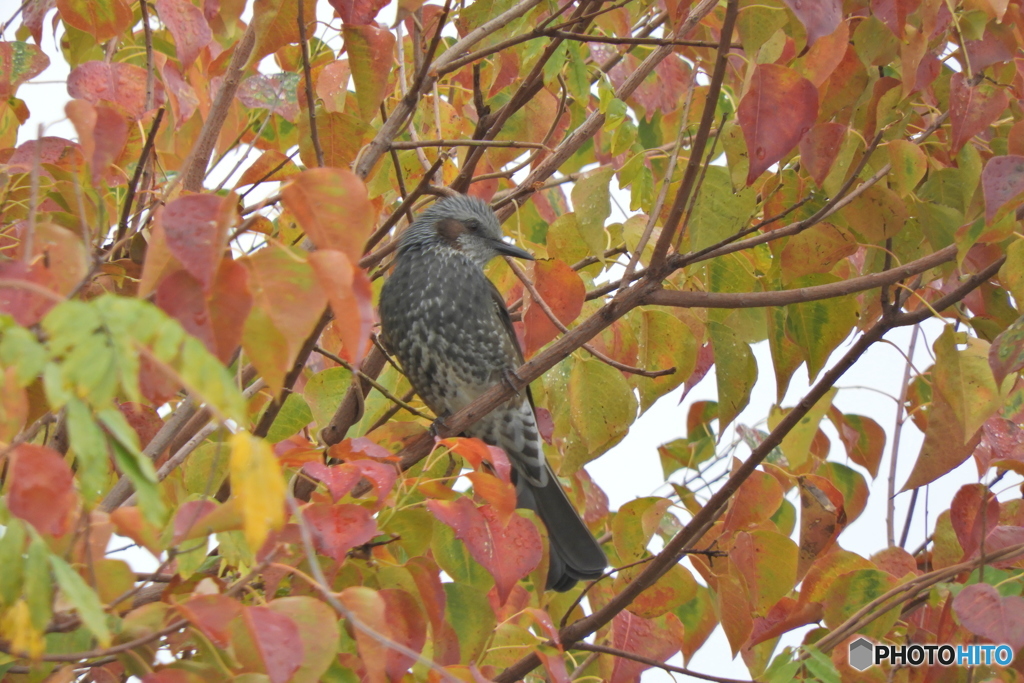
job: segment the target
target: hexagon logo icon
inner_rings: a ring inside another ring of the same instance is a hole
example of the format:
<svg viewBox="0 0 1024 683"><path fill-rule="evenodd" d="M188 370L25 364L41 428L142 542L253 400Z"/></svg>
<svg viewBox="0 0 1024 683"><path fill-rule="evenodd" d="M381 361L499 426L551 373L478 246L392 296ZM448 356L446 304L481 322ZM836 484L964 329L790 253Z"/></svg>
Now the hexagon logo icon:
<svg viewBox="0 0 1024 683"><path fill-rule="evenodd" d="M849 648L849 662L851 666L859 671L863 671L873 665L873 653L874 647L871 642L862 637L850 643Z"/></svg>

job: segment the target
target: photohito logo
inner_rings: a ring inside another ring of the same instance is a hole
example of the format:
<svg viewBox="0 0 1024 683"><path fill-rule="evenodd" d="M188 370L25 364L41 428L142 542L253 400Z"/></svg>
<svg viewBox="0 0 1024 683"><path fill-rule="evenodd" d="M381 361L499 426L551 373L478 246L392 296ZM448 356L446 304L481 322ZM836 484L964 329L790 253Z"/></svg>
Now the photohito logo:
<svg viewBox="0 0 1024 683"><path fill-rule="evenodd" d="M970 644L948 645L923 644L901 645L895 646L875 644L862 637L849 644L849 664L860 672L872 666L881 664L886 661L893 665L909 666L934 665L948 666L957 665L965 666L992 665L1007 666L1012 662L1014 654L1012 648L1005 644L996 645Z"/></svg>

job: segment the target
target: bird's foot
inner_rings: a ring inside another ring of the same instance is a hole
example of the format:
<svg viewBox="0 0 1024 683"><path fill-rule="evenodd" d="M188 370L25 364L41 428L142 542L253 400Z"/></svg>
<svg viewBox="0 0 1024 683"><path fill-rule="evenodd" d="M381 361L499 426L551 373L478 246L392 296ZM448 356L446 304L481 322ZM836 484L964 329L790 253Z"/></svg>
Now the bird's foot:
<svg viewBox="0 0 1024 683"><path fill-rule="evenodd" d="M518 375L515 370L506 368L502 370L502 377L503 383L514 391L518 396L526 384Z"/></svg>
<svg viewBox="0 0 1024 683"><path fill-rule="evenodd" d="M439 438L445 438L442 434L442 432L447 433L449 429L445 419L450 416L447 412L445 414L437 416L432 423L429 429L430 434L436 439Z"/></svg>

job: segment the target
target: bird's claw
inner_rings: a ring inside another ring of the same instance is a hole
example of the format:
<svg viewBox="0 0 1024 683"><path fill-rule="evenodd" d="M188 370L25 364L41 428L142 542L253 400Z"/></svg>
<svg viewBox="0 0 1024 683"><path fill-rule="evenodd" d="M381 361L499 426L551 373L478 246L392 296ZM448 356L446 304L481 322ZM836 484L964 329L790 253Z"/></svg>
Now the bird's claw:
<svg viewBox="0 0 1024 683"><path fill-rule="evenodd" d="M514 391L517 395L521 393L522 389L526 384L518 375L515 370L506 368L502 370L502 379L505 384Z"/></svg>
<svg viewBox="0 0 1024 683"><path fill-rule="evenodd" d="M435 438L444 438L441 433L442 431L448 433L448 426L446 422L447 414L437 416L431 424L429 429L430 434Z"/></svg>

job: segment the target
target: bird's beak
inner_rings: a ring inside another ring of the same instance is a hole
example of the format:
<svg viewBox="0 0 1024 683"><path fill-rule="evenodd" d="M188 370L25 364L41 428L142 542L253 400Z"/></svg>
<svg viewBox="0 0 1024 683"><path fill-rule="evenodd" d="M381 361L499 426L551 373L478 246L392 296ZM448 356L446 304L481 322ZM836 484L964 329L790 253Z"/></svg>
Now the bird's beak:
<svg viewBox="0 0 1024 683"><path fill-rule="evenodd" d="M523 249L500 240L496 240L494 246L495 250L502 255L523 259L531 261L535 260L531 254Z"/></svg>

